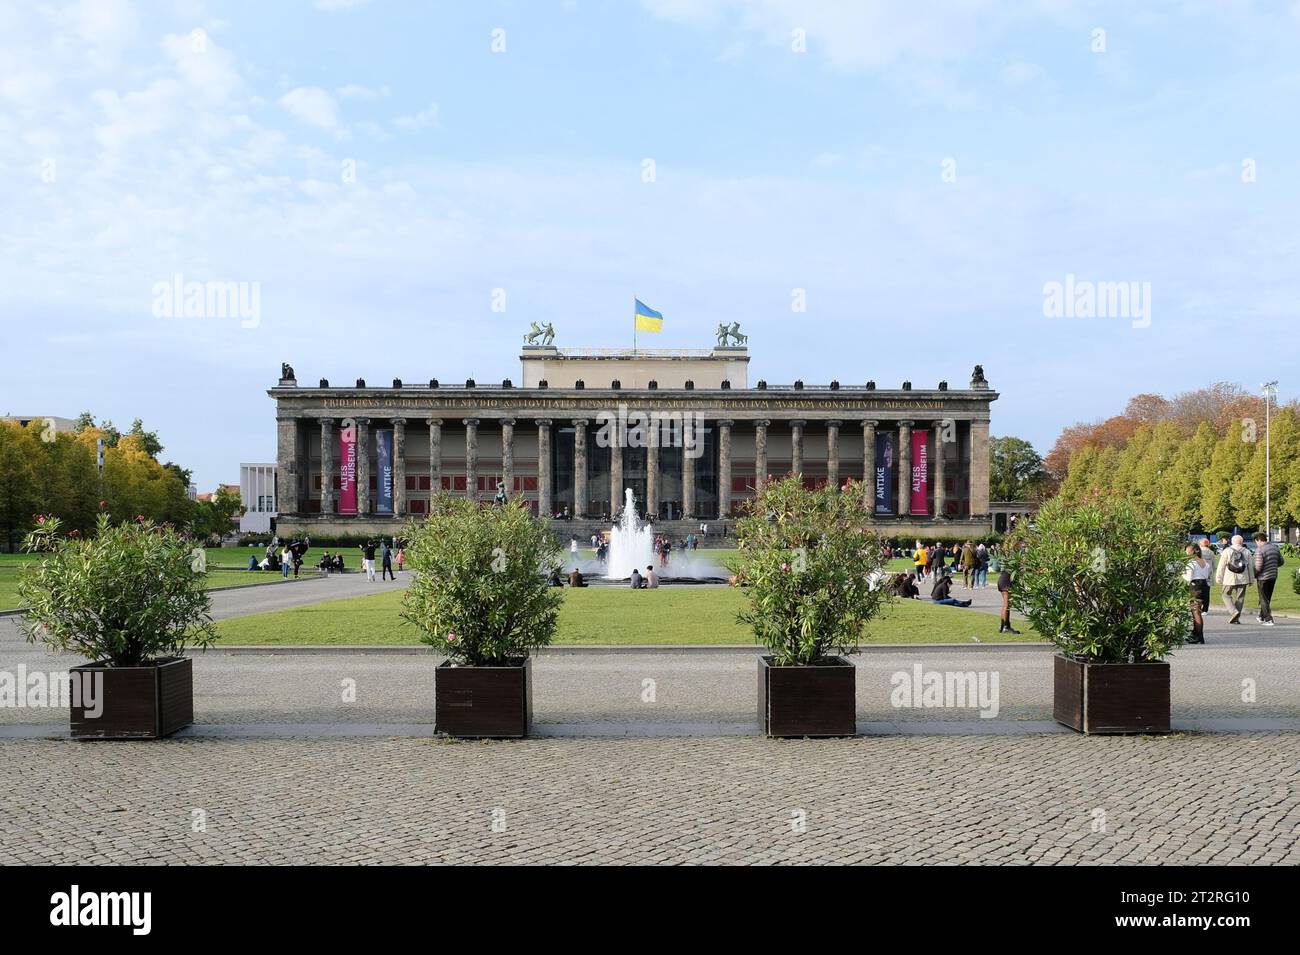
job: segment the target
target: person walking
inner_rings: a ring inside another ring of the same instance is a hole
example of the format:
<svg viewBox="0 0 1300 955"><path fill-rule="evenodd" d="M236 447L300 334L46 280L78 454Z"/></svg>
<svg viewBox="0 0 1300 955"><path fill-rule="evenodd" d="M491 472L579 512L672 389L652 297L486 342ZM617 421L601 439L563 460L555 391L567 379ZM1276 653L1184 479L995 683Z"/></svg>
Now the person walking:
<svg viewBox="0 0 1300 955"><path fill-rule="evenodd" d="M1271 598L1277 581L1279 568L1286 563L1278 545L1269 541L1264 532L1254 534L1256 545L1253 563L1259 595L1259 607L1258 622L1265 626L1274 626L1271 610Z"/></svg>
<svg viewBox="0 0 1300 955"><path fill-rule="evenodd" d="M961 551L960 564L963 575L964 586L968 589L972 587L972 583L975 576L976 564L975 549L972 542L968 540L964 544Z"/></svg>
<svg viewBox="0 0 1300 955"><path fill-rule="evenodd" d="M924 579L928 562L928 558L926 550L920 540L917 540L915 545L914 560L916 578L918 581Z"/></svg>
<svg viewBox="0 0 1300 955"><path fill-rule="evenodd" d="M288 579L291 565L293 559L293 555L288 545L285 545L280 554L282 575L283 579Z"/></svg>
<svg viewBox="0 0 1300 955"><path fill-rule="evenodd" d="M572 558L576 560L578 552L578 541L576 536L572 536L570 543L570 553Z"/></svg>
<svg viewBox="0 0 1300 955"><path fill-rule="evenodd" d="M1193 627L1192 634L1187 643L1204 644L1204 624L1203 615L1208 609L1210 597L1210 578L1214 565L1203 556L1198 545L1190 542L1186 548L1189 559L1184 572L1184 578L1189 584Z"/></svg>
<svg viewBox="0 0 1300 955"><path fill-rule="evenodd" d="M1222 585L1222 600L1230 615L1229 624L1239 624L1246 593L1250 585L1254 580L1254 563L1251 555L1244 545L1244 539L1240 534L1232 536L1230 545L1224 549L1220 555L1215 577L1216 583Z"/></svg>
<svg viewBox="0 0 1300 955"><path fill-rule="evenodd" d="M987 588L987 578L990 558L987 546L982 542L975 547L975 572L972 583L972 587Z"/></svg>
<svg viewBox="0 0 1300 955"><path fill-rule="evenodd" d="M375 574L374 572L377 544L372 540L358 547L363 551L363 568L369 582L375 582Z"/></svg>
<svg viewBox="0 0 1300 955"><path fill-rule="evenodd" d="M404 546L399 546L396 555L396 565L398 571L402 571L404 568L405 557Z"/></svg>
<svg viewBox="0 0 1300 955"><path fill-rule="evenodd" d="M395 582L396 578L393 569L393 552L391 547L388 542L384 542L382 546L382 564L381 581L391 578Z"/></svg>
<svg viewBox="0 0 1300 955"><path fill-rule="evenodd" d="M997 586L1002 598L1002 608L999 633L1008 633L1018 635L1022 633L1012 627L1010 616L1011 611L1010 606L1011 593L1013 584L1012 575L1009 569L1004 564L999 574Z"/></svg>

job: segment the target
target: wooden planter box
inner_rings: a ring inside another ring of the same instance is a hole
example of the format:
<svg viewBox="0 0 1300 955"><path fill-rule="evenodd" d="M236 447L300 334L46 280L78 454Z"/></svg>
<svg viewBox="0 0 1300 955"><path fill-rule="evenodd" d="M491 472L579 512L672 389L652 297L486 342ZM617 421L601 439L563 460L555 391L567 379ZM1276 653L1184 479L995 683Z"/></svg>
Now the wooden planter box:
<svg viewBox="0 0 1300 955"><path fill-rule="evenodd" d="M473 667L453 665L451 661L444 662L435 669L435 731L457 737L519 738L527 735L532 713L531 659L526 657L518 665Z"/></svg>
<svg viewBox="0 0 1300 955"><path fill-rule="evenodd" d="M192 663L189 658L176 658L151 665L135 667L114 667L93 663L71 668L72 679L102 680L102 699L97 701L98 717L85 707L86 699L71 707L70 723L72 739L151 739L165 737L193 722L193 690Z"/></svg>
<svg viewBox="0 0 1300 955"><path fill-rule="evenodd" d="M1056 721L1086 734L1170 733L1170 666L1164 662L1138 663L1085 663L1057 655L1054 659L1054 687L1053 716Z"/></svg>
<svg viewBox="0 0 1300 955"><path fill-rule="evenodd" d="M824 737L851 736L856 733L855 667L843 657L831 657L819 665L778 667L772 665L770 655L758 657L758 717L765 735L772 737Z"/></svg>

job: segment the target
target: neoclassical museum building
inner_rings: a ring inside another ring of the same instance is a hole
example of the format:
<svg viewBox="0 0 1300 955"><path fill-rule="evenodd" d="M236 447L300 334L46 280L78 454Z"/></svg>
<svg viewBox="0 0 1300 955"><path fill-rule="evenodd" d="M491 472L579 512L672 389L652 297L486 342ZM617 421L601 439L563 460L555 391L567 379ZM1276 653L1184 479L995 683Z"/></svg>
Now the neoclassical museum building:
<svg viewBox="0 0 1300 955"><path fill-rule="evenodd" d="M875 381L779 384L750 380L746 347L695 350L575 349L525 345L520 382L455 381L301 384L288 364L270 395L277 405L277 533L326 537L392 533L425 512L433 489L491 502L503 491L572 528L610 521L631 488L638 510L658 522L725 522L767 479L799 473L807 486L859 480L881 533L954 537L989 532L989 405L997 398L978 365L966 387L877 386Z"/></svg>

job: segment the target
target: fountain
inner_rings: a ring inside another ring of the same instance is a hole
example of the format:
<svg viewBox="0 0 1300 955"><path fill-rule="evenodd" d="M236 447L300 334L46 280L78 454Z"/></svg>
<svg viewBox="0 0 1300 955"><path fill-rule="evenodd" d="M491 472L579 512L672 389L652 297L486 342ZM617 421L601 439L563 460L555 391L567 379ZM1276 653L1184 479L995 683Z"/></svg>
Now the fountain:
<svg viewBox="0 0 1300 955"><path fill-rule="evenodd" d="M651 565L655 566L662 580L678 583L719 583L725 581L729 572L706 556L679 549L674 550L667 566L662 566L654 549L654 526L641 521L638 515L634 491L629 488L625 490L625 503L617 522L609 532L607 560L603 566L588 564L587 571L608 581L626 581L634 569L644 572Z"/></svg>
<svg viewBox="0 0 1300 955"><path fill-rule="evenodd" d="M633 569L643 570L648 566L656 563L653 544L653 528L651 524L642 524L637 514L634 492L630 487L625 492L625 505L617 524L611 529L605 578L613 580L623 580L629 578Z"/></svg>

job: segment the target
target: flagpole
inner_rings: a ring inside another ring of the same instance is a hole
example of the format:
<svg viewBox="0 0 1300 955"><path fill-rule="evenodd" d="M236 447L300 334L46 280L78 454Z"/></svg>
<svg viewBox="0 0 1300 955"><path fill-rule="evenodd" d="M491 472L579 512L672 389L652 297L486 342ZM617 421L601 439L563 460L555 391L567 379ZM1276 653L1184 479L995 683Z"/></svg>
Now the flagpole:
<svg viewBox="0 0 1300 955"><path fill-rule="evenodd" d="M637 330L636 319L636 312L635 297L634 300L634 345L633 352L635 356L637 349L637 343L636 334Z"/></svg>

